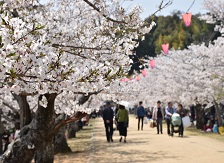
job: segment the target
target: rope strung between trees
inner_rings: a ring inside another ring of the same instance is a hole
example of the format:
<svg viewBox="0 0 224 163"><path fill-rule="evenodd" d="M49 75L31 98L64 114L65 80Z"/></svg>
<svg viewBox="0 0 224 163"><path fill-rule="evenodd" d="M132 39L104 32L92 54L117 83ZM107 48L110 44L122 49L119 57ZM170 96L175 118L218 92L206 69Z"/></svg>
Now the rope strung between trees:
<svg viewBox="0 0 224 163"><path fill-rule="evenodd" d="M191 9L194 4L196 0L194 0L189 8L186 13L188 13L190 9Z"/></svg>

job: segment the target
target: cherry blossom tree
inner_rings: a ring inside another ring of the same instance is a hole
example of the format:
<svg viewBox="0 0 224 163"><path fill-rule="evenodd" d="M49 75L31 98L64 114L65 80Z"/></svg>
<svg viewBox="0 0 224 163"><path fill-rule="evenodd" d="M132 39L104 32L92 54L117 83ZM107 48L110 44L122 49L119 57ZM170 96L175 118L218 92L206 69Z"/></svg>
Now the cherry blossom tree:
<svg viewBox="0 0 224 163"><path fill-rule="evenodd" d="M147 101L151 104L151 106L155 105L157 100L165 102L171 101L181 103L186 107L193 103L200 107L205 104L207 108L215 104L218 122L221 124L220 109L219 103L224 100L224 84L223 80L224 62L223 52L224 46L224 38L223 36L224 31L223 22L224 18L223 9L224 3L220 1L215 2L206 0L205 3L205 7L211 12L207 15L201 16L209 23L217 23L215 30L218 30L222 36L207 46L204 43L200 45L192 45L184 50L172 50L166 55L162 53L158 57L154 58L156 65L154 69L150 68L146 70L146 77L141 76L139 81L135 80L130 81L130 80L114 85L113 94L121 97L125 100L130 100L135 102L140 100ZM203 115L198 114L198 122L203 120ZM197 109L201 111L201 108Z"/></svg>
<svg viewBox="0 0 224 163"><path fill-rule="evenodd" d="M80 94L88 100L89 96L109 85L124 75L128 71L130 62L128 55L132 54L132 49L139 44L134 40L140 40L144 33L149 32L153 25L145 26L139 16L141 8L137 6L127 13L120 5L119 1L115 0L54 0L42 6L38 0L5 0L1 7L1 22L0 33L1 37L0 42L1 47L0 52L1 57L0 66L0 87L1 91L7 93L12 92L20 98L22 109L27 100L27 96L38 96L37 109L35 115L30 124L22 128L20 135L15 141L10 149L3 155L3 162L30 162L37 150L45 148L52 150L52 142L53 132L48 132L55 129L55 100L58 94L72 90L73 93ZM35 162L53 162L53 152L50 152L46 155L41 154L46 158L43 160L39 159ZM72 112L68 109L56 108L56 112ZM30 109L28 104L24 112ZM84 106L80 111L86 111Z"/></svg>

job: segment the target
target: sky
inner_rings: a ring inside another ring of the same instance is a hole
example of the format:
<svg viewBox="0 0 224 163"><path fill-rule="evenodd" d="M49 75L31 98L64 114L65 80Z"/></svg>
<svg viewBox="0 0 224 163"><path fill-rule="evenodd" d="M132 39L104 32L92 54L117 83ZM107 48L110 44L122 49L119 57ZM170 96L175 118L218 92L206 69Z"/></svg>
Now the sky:
<svg viewBox="0 0 224 163"><path fill-rule="evenodd" d="M142 14L140 15L142 19L144 19L155 12L161 1L162 0L127 0L127 2L122 3L122 5L125 9L129 9L136 5L141 5L144 10ZM164 15L164 16L168 15L172 13L172 11L179 10L185 12L186 12L193 2L194 0L172 0L173 2L172 4L156 14L157 16L160 15ZM206 13L206 10L203 9L203 1L205 0L195 0L195 1L194 5L192 7L189 12L192 12L192 14L202 13ZM51 0L40 0L42 3ZM164 2L167 2L169 0L164 0Z"/></svg>
<svg viewBox="0 0 224 163"><path fill-rule="evenodd" d="M140 15L142 19L144 19L155 12L161 2L161 0L129 0L129 2L127 2L123 3L124 8L128 9L138 4L144 9L144 12ZM156 14L157 16L160 15L164 15L164 16L168 15L173 12L171 11L179 10L185 12L187 12L188 8L190 7L194 0L173 0L173 3L169 6L165 8L161 11ZM207 10L203 9L203 1L205 0L196 0L194 4L191 8L189 12L192 12L192 14L201 13L206 13L206 11ZM164 2L168 2L168 0L164 0Z"/></svg>

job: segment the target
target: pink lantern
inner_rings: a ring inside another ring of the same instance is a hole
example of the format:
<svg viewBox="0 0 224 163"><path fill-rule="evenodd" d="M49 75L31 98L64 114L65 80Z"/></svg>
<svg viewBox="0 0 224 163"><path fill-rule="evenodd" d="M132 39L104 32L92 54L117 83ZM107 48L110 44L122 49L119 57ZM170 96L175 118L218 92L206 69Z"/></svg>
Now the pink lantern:
<svg viewBox="0 0 224 163"><path fill-rule="evenodd" d="M188 26L186 27L190 26L191 23L192 13L185 13L187 14L183 14L182 17L185 24L185 26Z"/></svg>
<svg viewBox="0 0 224 163"><path fill-rule="evenodd" d="M134 81L134 78L130 78L129 81Z"/></svg>
<svg viewBox="0 0 224 163"><path fill-rule="evenodd" d="M167 44L162 44L162 49L165 54L168 54L169 46L168 42Z"/></svg>
<svg viewBox="0 0 224 163"><path fill-rule="evenodd" d="M128 80L128 79L124 77L124 78L121 79L121 82L127 82Z"/></svg>
<svg viewBox="0 0 224 163"><path fill-rule="evenodd" d="M140 75L136 76L136 81L139 81L140 79Z"/></svg>
<svg viewBox="0 0 224 163"><path fill-rule="evenodd" d="M155 60L150 60L150 65L152 69L155 68Z"/></svg>
<svg viewBox="0 0 224 163"><path fill-rule="evenodd" d="M145 77L147 73L146 70L142 70L142 74L144 78Z"/></svg>

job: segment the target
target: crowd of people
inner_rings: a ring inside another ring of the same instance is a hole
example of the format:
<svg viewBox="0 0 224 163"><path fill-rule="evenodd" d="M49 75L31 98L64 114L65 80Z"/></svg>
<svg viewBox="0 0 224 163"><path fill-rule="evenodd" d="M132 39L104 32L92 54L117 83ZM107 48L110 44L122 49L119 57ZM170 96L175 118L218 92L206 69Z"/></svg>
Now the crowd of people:
<svg viewBox="0 0 224 163"><path fill-rule="evenodd" d="M161 101L157 101L157 103L155 107L151 110L147 108L144 108L143 103L144 102L140 101L135 112L137 116L136 115L137 123L137 130L143 130L144 125L144 119L147 118L152 120L152 122L156 124L157 134L163 134L163 120L165 120L167 127L167 134L172 137L174 133L179 133L179 137L183 137L184 133L184 123L183 119L189 116L189 112L194 115L193 116L195 115L192 109L188 110L183 108L182 104L178 104L176 109L173 107L173 103L172 102L168 102L166 108L165 106L165 110L161 105ZM110 104L110 102L106 102L105 108L102 112L102 116L104 121L106 133L106 137L108 142L113 142L113 119L115 115L115 119L116 129L119 130L120 138L120 142L122 141L124 136L124 142L126 142L128 124L129 122L129 117L128 112L123 105L117 105L115 110L113 110ZM224 133L220 133L222 130L221 131L222 126L220 127L220 131L214 119L210 115L210 119L206 114L205 118L204 131L208 132L209 131L218 132L223 135ZM188 117L189 121L190 124L190 118ZM194 119L196 117L193 117L193 121ZM223 132L224 132L224 126L223 128ZM192 118L191 116L191 120L192 122ZM223 122L224 124L224 119Z"/></svg>
<svg viewBox="0 0 224 163"><path fill-rule="evenodd" d="M115 111L112 108L110 102L106 102L102 115L104 122L106 134L106 138L108 142L113 142L113 136L114 128L113 130L114 115L115 117L116 129L119 130L120 138L120 142L122 141L124 136L124 141L126 144L127 130L129 123L129 115L127 110L126 110L124 105L117 105ZM162 123L163 119L165 118L167 125L167 134L172 136L171 131L173 131L175 126L171 124L173 123L172 122L171 118L174 113L178 113L182 119L187 114L180 103L178 106L178 110L174 109L173 106L172 102L169 102L167 107L165 109L165 113L164 110L161 106L161 102L159 100L156 105L153 109L151 118L156 122L157 130L157 134L163 134ZM139 130L143 130L144 119L147 115L147 112L143 105L143 101L140 101L138 106L137 109L137 115L136 119L138 120L138 124L137 129ZM179 136L183 136L184 129L183 124L181 121L179 128Z"/></svg>

